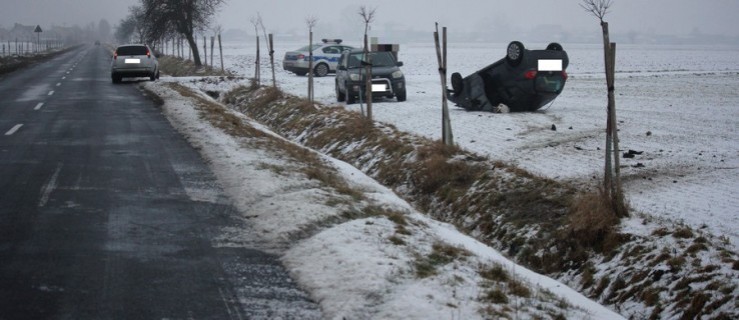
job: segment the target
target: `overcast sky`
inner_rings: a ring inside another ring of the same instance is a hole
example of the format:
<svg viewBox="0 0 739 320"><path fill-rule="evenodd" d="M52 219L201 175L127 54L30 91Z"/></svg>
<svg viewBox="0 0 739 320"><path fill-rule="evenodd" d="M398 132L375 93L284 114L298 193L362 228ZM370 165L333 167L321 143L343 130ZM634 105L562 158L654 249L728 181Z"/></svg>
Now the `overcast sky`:
<svg viewBox="0 0 739 320"><path fill-rule="evenodd" d="M376 9L376 19L372 26L379 28L395 28L425 30L433 30L434 22L439 22L451 30L469 30L505 26L510 30L527 30L539 25L560 24L564 30L572 32L581 31L585 28L598 28L597 21L578 6L583 0L312 0L227 0L217 17L218 23L226 29L233 28L253 30L250 19L260 13L269 32L277 33L305 29L305 18L312 16L318 19L318 25L327 28L339 28L348 23L362 24L357 12L360 5ZM612 10L605 19L610 22L611 32L626 32L635 31L641 33L682 35L697 31L707 34L719 34L739 36L739 0L613 0ZM129 6L139 4L140 0L0 0L0 26L8 28L17 22L28 25L84 25L104 19L114 26L127 14Z"/></svg>

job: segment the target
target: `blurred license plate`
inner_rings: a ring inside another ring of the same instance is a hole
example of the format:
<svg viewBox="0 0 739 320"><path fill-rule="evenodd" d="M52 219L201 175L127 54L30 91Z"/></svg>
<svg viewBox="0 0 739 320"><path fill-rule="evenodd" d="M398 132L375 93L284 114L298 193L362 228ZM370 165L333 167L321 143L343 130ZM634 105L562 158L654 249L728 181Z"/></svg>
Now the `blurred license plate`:
<svg viewBox="0 0 739 320"><path fill-rule="evenodd" d="M130 64L136 64L140 63L140 59L125 59L125 63Z"/></svg>
<svg viewBox="0 0 739 320"><path fill-rule="evenodd" d="M387 90L387 86L384 84L372 84L372 92L383 92Z"/></svg>
<svg viewBox="0 0 739 320"><path fill-rule="evenodd" d="M563 64L561 59L541 59L539 60L538 61L538 71L562 71Z"/></svg>

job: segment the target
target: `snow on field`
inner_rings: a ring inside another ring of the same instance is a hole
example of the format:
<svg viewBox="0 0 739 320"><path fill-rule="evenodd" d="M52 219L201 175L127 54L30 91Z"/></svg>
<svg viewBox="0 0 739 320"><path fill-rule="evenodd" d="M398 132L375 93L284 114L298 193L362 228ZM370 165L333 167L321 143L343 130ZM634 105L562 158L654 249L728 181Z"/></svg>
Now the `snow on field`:
<svg viewBox="0 0 739 320"><path fill-rule="evenodd" d="M624 187L631 206L638 212L700 228L727 239L735 246L739 241L739 200L734 196L739 187L739 89L739 46L644 46L619 44L617 54L616 101L619 124L619 135L622 152L633 150L643 153L630 159L621 159ZM536 174L589 187L598 183L603 171L606 92L603 74L602 47L598 45L572 45L562 43L570 56L569 77L565 90L553 104L533 113L499 114L466 111L455 107L450 108L455 143L472 151L516 164ZM422 44L400 44L400 56L407 81L408 101L381 100L374 104L374 116L377 121L393 124L401 130L438 139L441 133L440 88L434 47L432 41ZM459 72L465 76L503 57L506 44L449 43L448 73ZM224 46L226 67L239 74L253 77L255 57L253 44L230 42ZM281 62L283 53L305 45L300 43L278 43L275 50L277 82L282 89L297 95L306 96L307 78L282 71ZM316 99L324 103L336 103L333 75L316 79ZM263 83L271 81L268 59L263 57L261 61ZM523 43L529 48L542 48L547 45ZM350 105L348 109L359 110L359 105ZM350 45L359 46L359 42L346 41Z"/></svg>
<svg viewBox="0 0 739 320"><path fill-rule="evenodd" d="M282 254L287 267L297 280L321 306L325 319L483 319L483 308L498 308L494 314L528 318L539 318L557 315L575 319L623 319L622 317L553 279L534 273L508 260L495 250L459 232L452 226L434 221L419 213L392 192L350 165L327 157L323 159L356 189L361 190L371 204L402 212L407 234L402 236L403 245L394 244L388 239L398 232L398 222L381 215L325 226L320 232L296 243L290 240L294 232L330 217L340 217L347 207L328 204L336 197L311 180L293 170L302 164L290 162L274 148L260 148L246 137L234 138L200 118L192 98L184 98L166 87L168 82L175 82L203 89L207 85L194 78L176 78L163 77L161 81L144 83L145 87L161 96L166 103L161 108L170 121L209 162L224 189L244 216L245 225L226 229L214 245L221 246L243 246ZM438 263L438 273L422 277L416 275L415 264L431 254L439 244L453 247L458 256L447 263ZM530 293L527 297L508 294L509 303L485 303L485 296L492 290L501 290L515 283L523 285ZM482 278L480 271L496 265L511 277L508 281L494 282ZM312 319L320 316L293 309L286 312L275 305L286 318ZM273 136L271 132L240 114L231 113L245 123Z"/></svg>

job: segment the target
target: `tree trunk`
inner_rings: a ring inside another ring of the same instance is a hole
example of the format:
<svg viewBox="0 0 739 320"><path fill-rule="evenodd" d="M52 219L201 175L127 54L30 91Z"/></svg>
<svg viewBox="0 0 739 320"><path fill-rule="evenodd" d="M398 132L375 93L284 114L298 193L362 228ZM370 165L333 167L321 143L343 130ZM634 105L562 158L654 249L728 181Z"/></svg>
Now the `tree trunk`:
<svg viewBox="0 0 739 320"><path fill-rule="evenodd" d="M202 66L202 62L201 62L198 50L197 44L193 35L191 34L185 34L186 39L189 45L192 52L192 56L193 58L194 64L198 67Z"/></svg>
<svg viewBox="0 0 739 320"><path fill-rule="evenodd" d="M366 28L364 37L365 55L364 57L367 61L366 71L365 92L365 97L367 105L367 117L370 121L373 119L372 108L372 69L371 67L372 61L371 57L369 53L368 40L367 30Z"/></svg>
<svg viewBox="0 0 739 320"><path fill-rule="evenodd" d="M270 33L268 38L269 40L269 49L270 61L272 76L273 87L277 88L276 84L276 80L274 62L274 53L273 38L273 34Z"/></svg>
<svg viewBox="0 0 739 320"><path fill-rule="evenodd" d="M312 45L313 41L313 34L312 29L309 32L309 57L308 80L308 98L311 103L315 102L314 101L314 90L313 67L313 49Z"/></svg>
<svg viewBox="0 0 739 320"><path fill-rule="evenodd" d="M613 188L612 179L612 158L613 154L612 145L612 131L611 106L609 102L607 106L606 135L605 155L606 157L605 162L604 183L603 187L604 191L609 198L611 197L611 192ZM609 97L611 93L611 87L609 71L609 57L610 53L609 49L610 43L609 39L608 22L601 22L604 45L604 55L606 78L608 93Z"/></svg>
<svg viewBox="0 0 739 320"><path fill-rule="evenodd" d="M224 71L224 63L223 58L222 45L221 36L222 35L218 34L219 53L220 58L221 70L223 73Z"/></svg>
<svg viewBox="0 0 739 320"><path fill-rule="evenodd" d="M606 79L608 94L606 141L606 162L604 182L604 191L610 199L615 214L620 217L628 216L628 214L624 200L620 177L620 153L618 141L618 135L615 105L615 56L616 44L609 41L608 22L601 22L603 33Z"/></svg>
<svg viewBox="0 0 739 320"><path fill-rule="evenodd" d="M449 115L446 91L446 81L447 51L446 47L447 39L446 27L443 28L443 46L440 47L438 28L438 23L434 35L437 56L437 60L439 67L439 72L441 81L442 97L442 142L446 145L453 145L453 137Z"/></svg>

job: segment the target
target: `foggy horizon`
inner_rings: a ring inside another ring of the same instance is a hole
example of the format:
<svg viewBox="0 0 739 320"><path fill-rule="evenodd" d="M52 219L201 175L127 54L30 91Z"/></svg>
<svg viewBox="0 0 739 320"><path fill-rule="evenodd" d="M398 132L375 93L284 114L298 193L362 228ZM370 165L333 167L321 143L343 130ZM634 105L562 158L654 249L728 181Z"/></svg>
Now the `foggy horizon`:
<svg viewBox="0 0 739 320"><path fill-rule="evenodd" d="M540 29L547 30L547 26L556 26L566 33L598 33L600 29L597 19L580 7L582 0L545 1L535 0L505 0L493 2L482 0L459 0L455 2L434 0L406 0L402 1L380 0L369 1L349 0L325 0L318 2L290 0L258 0L249 2L230 0L225 3L213 18L213 26L220 25L224 30L237 29L253 34L254 30L250 20L260 14L268 33L283 34L298 34L306 32L306 18L317 17L316 33L335 33L339 30L361 29L363 23L357 12L361 5L376 9L376 19L371 25L373 30L398 30L433 31L435 21L449 28L450 32L462 33L485 30L498 33L514 35ZM652 0L647 3L637 0L613 0L610 12L605 18L613 34L670 35L678 36L693 35L719 35L739 38L739 22L734 16L739 10L739 0L717 0L702 2L683 0ZM0 28L11 29L15 23L47 27L54 25L70 27L76 25L82 27L105 20L115 28L128 13L128 7L140 4L139 0L103 0L97 1L75 0L0 0Z"/></svg>

